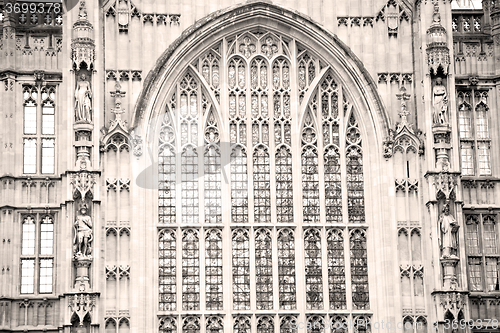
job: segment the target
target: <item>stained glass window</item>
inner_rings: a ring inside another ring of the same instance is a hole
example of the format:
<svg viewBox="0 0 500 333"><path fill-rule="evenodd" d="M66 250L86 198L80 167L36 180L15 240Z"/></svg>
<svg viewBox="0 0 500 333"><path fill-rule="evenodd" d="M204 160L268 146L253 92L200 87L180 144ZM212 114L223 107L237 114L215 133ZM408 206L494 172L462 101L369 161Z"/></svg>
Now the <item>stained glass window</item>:
<svg viewBox="0 0 500 333"><path fill-rule="evenodd" d="M182 244L182 298L183 310L198 310L200 306L200 290L199 247L199 242L198 231L194 229L188 229L183 231Z"/></svg>
<svg viewBox="0 0 500 333"><path fill-rule="evenodd" d="M319 222L320 216L319 185L319 178L318 167L319 163L318 159L317 142L316 143L317 138L316 131L313 122L313 115L308 111L305 117L301 138L302 142L302 153L301 157L302 163L302 192L303 214L303 219L304 223L315 223Z"/></svg>
<svg viewBox="0 0 500 333"><path fill-rule="evenodd" d="M365 230L360 229L355 229L350 231L350 244L351 278L351 285L353 305L354 309L369 309L368 280L367 253Z"/></svg>
<svg viewBox="0 0 500 333"><path fill-rule="evenodd" d="M251 329L251 327L250 318L246 316L238 316L234 318L233 323L233 333L250 333Z"/></svg>
<svg viewBox="0 0 500 333"><path fill-rule="evenodd" d="M305 93L310 85L314 79L316 75L316 60L312 57L311 57L307 51L301 51L298 58L298 68L297 72L298 76L299 100L302 103Z"/></svg>
<svg viewBox="0 0 500 333"><path fill-rule="evenodd" d="M256 271L256 289L257 309L262 310L271 310L273 307L273 284L272 253L272 241L270 229L261 228L256 230L255 235L255 255L256 265L255 263Z"/></svg>
<svg viewBox="0 0 500 333"><path fill-rule="evenodd" d="M220 229L210 229L206 231L205 242L205 248L206 254L205 258L206 302L206 310L219 310L223 308L223 295L222 254L222 234Z"/></svg>
<svg viewBox="0 0 500 333"><path fill-rule="evenodd" d="M331 319L331 332L334 333L344 333L348 331L348 327L347 318L346 316L332 316Z"/></svg>
<svg viewBox="0 0 500 333"><path fill-rule="evenodd" d="M268 316L261 316L257 318L257 333L274 333L274 322L272 317Z"/></svg>
<svg viewBox="0 0 500 333"><path fill-rule="evenodd" d="M207 118L207 122L205 132L205 139L204 166L205 170L204 179L205 207L205 223L222 223L221 180L221 158L219 142L219 132L217 126L214 114L211 110Z"/></svg>
<svg viewBox="0 0 500 333"><path fill-rule="evenodd" d="M181 191L182 203L182 222L188 224L198 223L199 211L198 186L198 155L195 147L189 145L185 147L181 155L182 181Z"/></svg>
<svg viewBox="0 0 500 333"><path fill-rule="evenodd" d="M296 308L296 294L295 271L295 239L293 231L290 229L286 228L278 231L278 259L279 297L280 309L284 309L288 310Z"/></svg>
<svg viewBox="0 0 500 333"><path fill-rule="evenodd" d="M176 274L177 270L176 249L176 234L174 230L168 229L163 229L159 235L159 307L160 311L171 311L176 310Z"/></svg>
<svg viewBox="0 0 500 333"><path fill-rule="evenodd" d="M360 132L356 121L353 114L352 114L349 119L346 137L346 161L347 171L346 170L347 179L348 218L350 223L363 223L365 220L364 204L363 167L362 159L361 138Z"/></svg>
<svg viewBox="0 0 500 333"><path fill-rule="evenodd" d="M255 222L271 222L270 184L270 164L268 150L262 144L254 150L253 165L254 208L255 214Z"/></svg>
<svg viewBox="0 0 500 333"><path fill-rule="evenodd" d="M315 310L323 308L323 285L322 278L321 255L321 238L319 230L311 228L304 231L305 261L305 269L306 277L305 275L306 289L306 301L307 309L311 309Z"/></svg>
<svg viewBox="0 0 500 333"><path fill-rule="evenodd" d="M176 223L176 192L175 188L176 180L176 162L175 135L170 114L167 112L164 116L162 122L162 126L160 130L159 143L159 183L158 187L159 195L159 223Z"/></svg>
<svg viewBox="0 0 500 333"><path fill-rule="evenodd" d="M233 231L232 240L232 249L233 293L233 309L238 310L250 310L250 260L249 237L248 230L244 229L237 229Z"/></svg>
<svg viewBox="0 0 500 333"><path fill-rule="evenodd" d="M172 317L161 317L159 321L159 333L173 333L177 332L176 318Z"/></svg>
<svg viewBox="0 0 500 333"><path fill-rule="evenodd" d="M328 280L330 305L330 309L334 310L345 309L346 307L346 281L345 270L344 247L344 243L342 230L338 229L331 229L327 231L327 245L328 267Z"/></svg>

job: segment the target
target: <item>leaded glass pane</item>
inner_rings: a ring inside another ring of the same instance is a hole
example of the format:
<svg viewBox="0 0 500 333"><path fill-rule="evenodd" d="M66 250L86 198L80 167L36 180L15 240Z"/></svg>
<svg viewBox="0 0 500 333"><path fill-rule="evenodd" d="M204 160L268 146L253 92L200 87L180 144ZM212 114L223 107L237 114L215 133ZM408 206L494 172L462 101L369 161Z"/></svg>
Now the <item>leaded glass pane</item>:
<svg viewBox="0 0 500 333"><path fill-rule="evenodd" d="M278 231L278 267L279 289L279 297L280 309L290 310L296 308L296 294L295 271L295 240L293 231L290 229L282 229Z"/></svg>
<svg viewBox="0 0 500 333"><path fill-rule="evenodd" d="M39 286L39 292L42 293L52 293L53 275L53 259L40 259Z"/></svg>
<svg viewBox="0 0 500 333"><path fill-rule="evenodd" d="M205 258L206 292L206 310L219 310L223 309L223 286L222 263L222 235L220 229L210 229L206 232L205 241L205 248L206 254Z"/></svg>
<svg viewBox="0 0 500 333"><path fill-rule="evenodd" d="M353 307L355 309L369 309L368 279L367 252L365 231L361 229L355 229L350 232L350 238L351 284Z"/></svg>
<svg viewBox="0 0 500 333"><path fill-rule="evenodd" d="M498 252L497 236L496 225L496 215L483 215L483 238L484 252L486 255L493 254L497 254Z"/></svg>
<svg viewBox="0 0 500 333"><path fill-rule="evenodd" d="M480 103L476 105L476 138L479 139L485 139L489 138L488 113L487 115L488 107L485 103L481 101Z"/></svg>
<svg viewBox="0 0 500 333"><path fill-rule="evenodd" d="M248 230L244 229L237 229L233 231L232 238L232 266L233 288L233 310L250 310L250 260L249 237Z"/></svg>
<svg viewBox="0 0 500 333"><path fill-rule="evenodd" d="M469 104L465 102L460 105L459 106L459 126L460 138L471 138L472 136L472 131L471 112L471 108Z"/></svg>
<svg viewBox="0 0 500 333"><path fill-rule="evenodd" d="M327 233L328 278L329 291L330 307L333 310L346 309L346 283L345 268L344 245L343 233L341 229L330 229Z"/></svg>
<svg viewBox="0 0 500 333"><path fill-rule="evenodd" d="M42 174L53 174L55 171L55 139L42 139L42 154L41 152L42 157L41 170Z"/></svg>
<svg viewBox="0 0 500 333"><path fill-rule="evenodd" d="M231 221L234 223L248 223L248 186L247 163L247 157L246 152L241 146L237 146L232 150L231 159Z"/></svg>
<svg viewBox="0 0 500 333"><path fill-rule="evenodd" d="M460 155L461 153L461 160L462 174L465 175L474 175L474 151L472 147L472 143L470 142L461 142Z"/></svg>
<svg viewBox="0 0 500 333"><path fill-rule="evenodd" d="M272 274L273 276L272 257L272 241L270 229L261 228L256 230L255 235L255 255L256 265L255 263L256 271L255 275L256 277L256 304L258 310L271 310L273 307L273 281Z"/></svg>
<svg viewBox="0 0 500 333"><path fill-rule="evenodd" d="M31 139L30 138L26 138L22 141L24 142L23 163L24 167L23 168L23 173L28 174L33 174L37 172L37 153L36 149L37 145L37 141L35 138Z"/></svg>
<svg viewBox="0 0 500 333"><path fill-rule="evenodd" d="M41 224L40 226L41 230L40 235L40 255L52 255L53 253L54 226L52 216L46 216L41 220Z"/></svg>
<svg viewBox="0 0 500 333"><path fill-rule="evenodd" d="M219 133L214 115L211 110L207 118L207 123L205 131L205 143L206 141L204 156L204 183L205 205L205 223L222 223L222 214L221 183L221 158L219 142Z"/></svg>
<svg viewBox="0 0 500 333"><path fill-rule="evenodd" d="M325 174L324 172L325 190L326 216L327 222L334 223L342 223L342 195L341 178L340 157L338 152L338 148L334 146L325 147L324 158Z"/></svg>
<svg viewBox="0 0 500 333"><path fill-rule="evenodd" d="M21 293L24 294L30 294L34 293L34 289L35 267L35 260L33 259L22 259L21 262Z"/></svg>
<svg viewBox="0 0 500 333"><path fill-rule="evenodd" d="M200 306L200 292L199 249L199 244L198 231L191 229L183 230L182 247L182 296L183 310L199 310Z"/></svg>
<svg viewBox="0 0 500 333"><path fill-rule="evenodd" d="M253 176L254 198L254 204L255 222L259 223L260 222L267 223L271 221L270 183L270 165L269 154L266 148L262 144L254 150L253 163Z"/></svg>
<svg viewBox="0 0 500 333"><path fill-rule="evenodd" d="M499 279L499 268L500 270L499 262L498 258L486 258L486 278L487 290L490 291L498 291L500 290Z"/></svg>
<svg viewBox="0 0 500 333"><path fill-rule="evenodd" d="M279 147L276 154L276 196L277 222L293 223L293 196L292 173L292 157L290 149L283 145L284 146Z"/></svg>
<svg viewBox="0 0 500 333"><path fill-rule="evenodd" d="M315 223L319 222L320 214L319 189L319 179L318 166L319 162L316 139L317 141L316 131L313 122L313 118L310 112L308 111L305 117L301 138L302 142L302 154L301 158L302 162L302 193L303 215L304 223Z"/></svg>
<svg viewBox="0 0 500 333"><path fill-rule="evenodd" d="M28 216L23 219L22 230L22 255L35 255L35 240L36 232L35 234L36 227L34 217Z"/></svg>
<svg viewBox="0 0 500 333"><path fill-rule="evenodd" d="M479 174L482 175L491 175L491 164L490 147L490 143L488 142L479 142L477 143L478 147L478 154L479 170Z"/></svg>
<svg viewBox="0 0 500 333"><path fill-rule="evenodd" d="M198 219L199 215L198 183L198 155L195 147L191 146L186 146L183 151L181 157L182 182L181 187L182 209L182 223L188 224L199 223Z"/></svg>
<svg viewBox="0 0 500 333"><path fill-rule="evenodd" d="M348 217L350 223L361 223L365 222L364 199L364 187L363 168L361 142L361 135L356 121L353 114L349 119L346 137L346 165L348 209Z"/></svg>
<svg viewBox="0 0 500 333"><path fill-rule="evenodd" d="M306 230L304 234L305 260L306 301L307 309L317 310L323 308L323 288L322 277L321 254L321 238L319 230L310 228Z"/></svg>
<svg viewBox="0 0 500 333"><path fill-rule="evenodd" d="M159 235L159 311L172 311L176 310L176 274L177 270L176 249L176 235L174 230L168 229L163 229Z"/></svg>
<svg viewBox="0 0 500 333"><path fill-rule="evenodd" d="M175 133L170 112L166 112L163 117L159 137L159 182L158 186L159 200L159 223L176 223L176 164Z"/></svg>
<svg viewBox="0 0 500 333"><path fill-rule="evenodd" d="M482 271L481 258L471 257L469 257L468 260L469 285L470 290L473 291L480 291L483 289L482 286Z"/></svg>
<svg viewBox="0 0 500 333"><path fill-rule="evenodd" d="M466 225L466 247L468 255L476 255L481 253L479 244L478 223L478 215L465 215Z"/></svg>

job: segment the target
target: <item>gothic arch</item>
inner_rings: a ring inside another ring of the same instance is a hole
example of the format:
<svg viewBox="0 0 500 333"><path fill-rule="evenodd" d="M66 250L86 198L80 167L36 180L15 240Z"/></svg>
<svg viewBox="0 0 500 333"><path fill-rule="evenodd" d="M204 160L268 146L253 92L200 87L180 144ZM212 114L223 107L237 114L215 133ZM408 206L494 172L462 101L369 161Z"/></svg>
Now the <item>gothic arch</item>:
<svg viewBox="0 0 500 333"><path fill-rule="evenodd" d="M192 26L185 30L182 34L158 59L155 66L149 73L145 80L144 85L135 108L134 122L133 127L138 127L160 115L164 112L170 87L180 78L186 67L186 60L194 59L206 52L207 47L229 34L241 32L250 29L258 28L280 34L289 39L293 38L303 45L307 45L309 50L321 50L316 55L326 64L330 66L340 84L346 87L351 101L355 108L360 125L364 127L362 133L370 132L379 145L385 137L389 137L390 121L382 101L377 91L376 84L355 54L341 41L334 35L319 26L301 13L283 8L268 2L259 1L238 5L218 11L198 21ZM213 92L209 90L210 97L214 97Z"/></svg>

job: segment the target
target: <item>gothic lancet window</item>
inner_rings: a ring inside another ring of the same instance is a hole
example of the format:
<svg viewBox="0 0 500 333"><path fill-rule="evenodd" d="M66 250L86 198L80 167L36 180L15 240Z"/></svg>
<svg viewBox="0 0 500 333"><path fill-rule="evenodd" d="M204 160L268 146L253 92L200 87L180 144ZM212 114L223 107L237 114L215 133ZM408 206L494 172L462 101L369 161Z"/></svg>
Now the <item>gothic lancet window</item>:
<svg viewBox="0 0 500 333"><path fill-rule="evenodd" d="M187 229L183 231L182 240L182 304L183 310L198 310L200 307L200 281L199 240L198 231L194 229Z"/></svg>
<svg viewBox="0 0 500 333"><path fill-rule="evenodd" d="M323 60L323 56L288 37L255 28L228 36L200 52L179 75L165 96L165 114L160 116L158 149L159 165L158 207L159 287L159 331L221 332L228 329L238 333L263 332L297 333L297 319L321 319L321 324L351 321L355 315L364 316L369 307L367 253L367 241L370 229L365 227L365 203L362 134L360 103L352 103L355 97L333 69ZM493 254L485 255L496 246L495 227L488 224L476 230L477 247L483 248L475 257L483 257L479 284L493 284ZM469 132L488 133L487 113L474 105L468 127ZM332 316L324 313L338 310L345 314ZM332 333L346 333L340 328L325 331ZM324 330L319 326L308 331L318 333ZM166 322L169 315L178 322Z"/></svg>
<svg viewBox="0 0 500 333"><path fill-rule="evenodd" d="M159 239L159 303L160 303L159 307L160 311L171 311L176 310L176 274L177 270L176 251L176 235L174 230L169 229L165 229L160 232Z"/></svg>
<svg viewBox="0 0 500 333"><path fill-rule="evenodd" d="M321 239L319 230L311 228L306 230L304 234L305 259L306 285L306 301L307 309L314 309L312 310L322 309L323 305L323 285L322 276L321 253Z"/></svg>
<svg viewBox="0 0 500 333"><path fill-rule="evenodd" d="M255 243L256 289L257 309L262 310L271 310L273 307L273 292L272 285L273 287L272 268L272 239L270 230L265 228L256 229L255 236Z"/></svg>
<svg viewBox="0 0 500 333"><path fill-rule="evenodd" d="M238 310L250 310L250 263L249 234L247 229L237 229L233 231L232 240L232 247L233 255L232 253L233 289L233 309Z"/></svg>
<svg viewBox="0 0 500 333"><path fill-rule="evenodd" d="M205 242L205 248L206 254L205 258L206 290L206 310L221 310L223 307L223 290L222 259L222 232L218 229L210 229L206 231Z"/></svg>

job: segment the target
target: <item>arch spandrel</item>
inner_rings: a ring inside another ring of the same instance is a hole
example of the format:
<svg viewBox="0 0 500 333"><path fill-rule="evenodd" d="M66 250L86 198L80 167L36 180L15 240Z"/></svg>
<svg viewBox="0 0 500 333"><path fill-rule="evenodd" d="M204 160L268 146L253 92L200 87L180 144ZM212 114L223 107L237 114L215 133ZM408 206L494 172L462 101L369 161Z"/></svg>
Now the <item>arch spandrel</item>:
<svg viewBox="0 0 500 333"><path fill-rule="evenodd" d="M182 33L158 59L155 66L148 74L134 111L134 128L143 125L144 121L155 118L164 112L170 88L174 85L185 71L186 67L206 52L212 46L229 36L242 33L254 29L269 31L286 39L308 46L308 50L320 50L316 55L335 72L336 77L348 92L351 101L359 115L360 124L368 133L372 132L378 142L382 142L383 138L389 136L389 118L382 101L377 91L375 82L356 55L341 41L335 36L307 17L295 11L289 10L267 2L252 2L218 11L198 21ZM291 50L295 58L298 50ZM303 112L304 102L299 109Z"/></svg>

